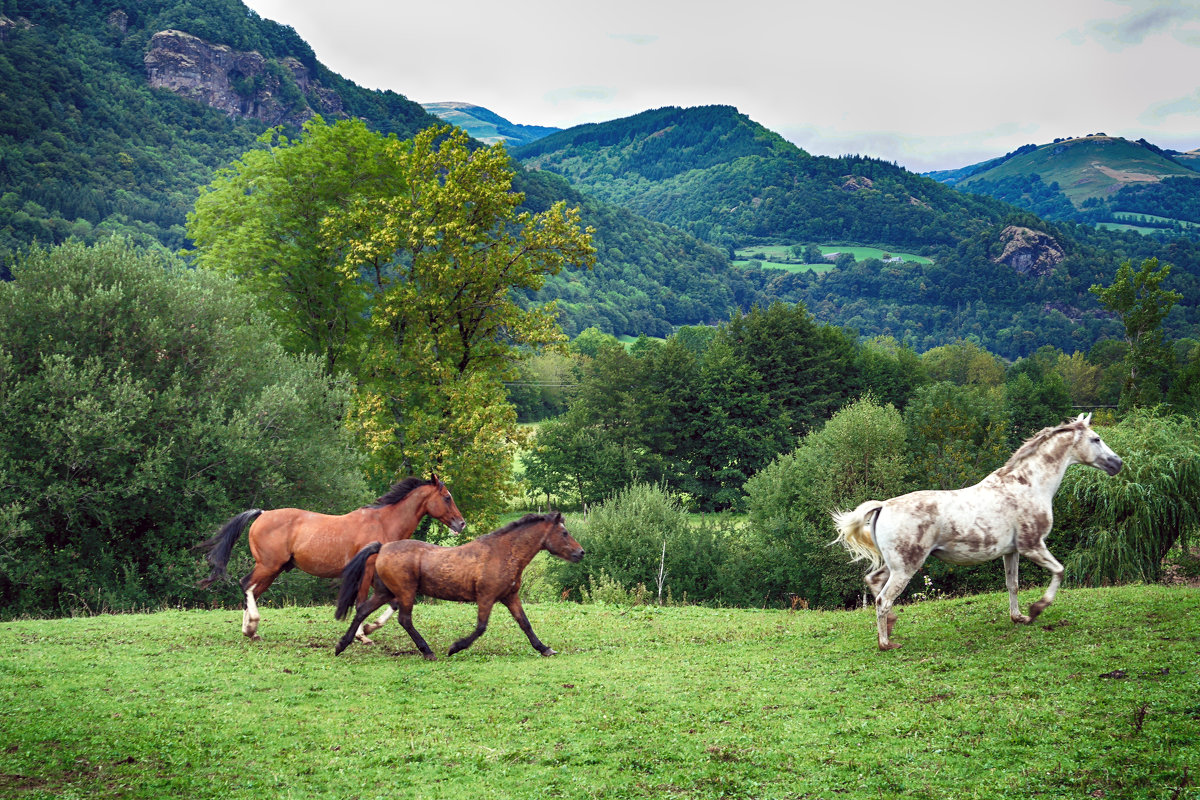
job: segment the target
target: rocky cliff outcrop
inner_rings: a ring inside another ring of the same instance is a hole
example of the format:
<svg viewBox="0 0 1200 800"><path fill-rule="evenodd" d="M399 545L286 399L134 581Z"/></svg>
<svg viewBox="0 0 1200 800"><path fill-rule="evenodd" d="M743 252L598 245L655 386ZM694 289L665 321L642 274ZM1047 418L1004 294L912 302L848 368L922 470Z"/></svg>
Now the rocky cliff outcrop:
<svg viewBox="0 0 1200 800"><path fill-rule="evenodd" d="M270 125L285 123L299 125L317 113L330 117L346 117L340 97L334 91L321 86L299 60L290 57L277 61L268 60L256 51L240 52L223 45L214 45L183 31L167 30L154 34L144 59L148 80L152 87L161 88L203 102L232 116L258 119Z"/></svg>
<svg viewBox="0 0 1200 800"><path fill-rule="evenodd" d="M1056 240L1048 234L1024 227L1009 225L1001 232L999 240L1003 247L1002 254L992 260L996 263L1005 263L1022 275L1042 276L1050 273L1067 255Z"/></svg>

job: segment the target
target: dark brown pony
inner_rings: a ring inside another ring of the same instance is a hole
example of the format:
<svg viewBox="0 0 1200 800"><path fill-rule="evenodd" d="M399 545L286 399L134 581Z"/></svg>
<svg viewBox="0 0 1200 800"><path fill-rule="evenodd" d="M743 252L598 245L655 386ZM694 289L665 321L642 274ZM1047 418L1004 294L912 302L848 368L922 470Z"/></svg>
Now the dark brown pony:
<svg viewBox="0 0 1200 800"><path fill-rule="evenodd" d="M412 476L394 484L389 491L373 503L339 517L292 508L270 510L252 509L235 516L212 537L193 547L208 551L207 561L214 567L209 576L197 584L203 589L224 577L232 548L239 534L248 522L252 522L248 534L249 546L256 563L254 570L240 581L247 602L243 620L243 633L254 641L260 639L257 633L260 616L256 602L281 572L296 568L313 575L329 578L337 577L358 551L370 542L392 542L410 537L423 517L427 515L437 519L457 533L462 531L466 524L445 484L434 474L429 481ZM371 581L362 581L363 601Z"/></svg>
<svg viewBox="0 0 1200 800"><path fill-rule="evenodd" d="M374 593L366 602L359 601L353 623L335 647L338 654L351 643L366 617L386 602L399 611L400 622L427 661L437 657L413 625L412 612L416 595L478 604L477 624L473 632L455 642L448 652L449 656L470 646L485 631L493 605L498 601L506 606L535 649L545 657L556 653L537 638L524 612L519 595L522 571L541 549L568 561L579 562L585 551L565 528L561 512L548 514L529 514L491 533L456 547L443 547L416 540L397 541L381 545L376 541L364 548L350 561L342 575L342 584L335 617L342 620L356 595L361 595L360 583L373 560L375 570Z"/></svg>

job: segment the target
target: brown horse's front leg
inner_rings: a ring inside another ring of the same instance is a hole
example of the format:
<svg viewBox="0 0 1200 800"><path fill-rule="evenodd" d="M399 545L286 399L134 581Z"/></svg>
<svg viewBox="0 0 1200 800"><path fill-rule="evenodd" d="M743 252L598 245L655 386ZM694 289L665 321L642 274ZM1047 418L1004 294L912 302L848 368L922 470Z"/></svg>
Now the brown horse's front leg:
<svg viewBox="0 0 1200 800"><path fill-rule="evenodd" d="M436 655L432 650L426 641L416 629L412 621L412 613L413 605L411 601L406 604L402 604L399 609L398 618L401 625L408 633L416 646L426 660L433 661L437 659Z"/></svg>
<svg viewBox="0 0 1200 800"><path fill-rule="evenodd" d="M477 623L476 627L472 633L467 636L460 639L454 643L448 652L449 656L467 648L485 632L491 612L492 602L480 602L478 606Z"/></svg>
<svg viewBox="0 0 1200 800"><path fill-rule="evenodd" d="M526 635L534 649L542 655L547 657L556 655L556 651L541 642L534 632L522 606L519 596L515 596L504 603L521 629Z"/></svg>

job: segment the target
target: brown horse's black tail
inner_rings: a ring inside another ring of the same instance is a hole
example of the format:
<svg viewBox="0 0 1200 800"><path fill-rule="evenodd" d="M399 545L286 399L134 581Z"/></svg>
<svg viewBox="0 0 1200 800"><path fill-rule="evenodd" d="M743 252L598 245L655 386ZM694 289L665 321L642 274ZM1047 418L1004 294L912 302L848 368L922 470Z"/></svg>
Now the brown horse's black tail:
<svg viewBox="0 0 1200 800"><path fill-rule="evenodd" d="M350 606L354 604L368 559L379 552L382 546L380 542L372 542L361 549L345 567L341 576L341 586L338 597L335 618L339 620L343 619Z"/></svg>
<svg viewBox="0 0 1200 800"><path fill-rule="evenodd" d="M227 566L234 543L245 526L263 513L263 509L250 509L234 517L228 522L212 537L194 546L192 550L207 550L208 554L206 559L213 568L209 576L196 584L200 588L206 588L216 581L225 577Z"/></svg>

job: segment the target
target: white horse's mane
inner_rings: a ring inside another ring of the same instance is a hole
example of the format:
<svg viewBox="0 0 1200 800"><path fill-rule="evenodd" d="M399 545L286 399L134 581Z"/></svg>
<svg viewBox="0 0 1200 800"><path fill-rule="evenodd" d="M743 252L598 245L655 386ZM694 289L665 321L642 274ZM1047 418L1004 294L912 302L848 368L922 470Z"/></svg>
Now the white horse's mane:
<svg viewBox="0 0 1200 800"><path fill-rule="evenodd" d="M1008 472L1037 452L1048 439L1057 434L1077 431L1089 424L1081 418L1056 426L1044 428L1029 438L1017 448L1006 462L997 472L1003 474Z"/></svg>

